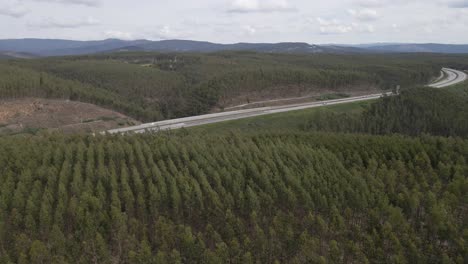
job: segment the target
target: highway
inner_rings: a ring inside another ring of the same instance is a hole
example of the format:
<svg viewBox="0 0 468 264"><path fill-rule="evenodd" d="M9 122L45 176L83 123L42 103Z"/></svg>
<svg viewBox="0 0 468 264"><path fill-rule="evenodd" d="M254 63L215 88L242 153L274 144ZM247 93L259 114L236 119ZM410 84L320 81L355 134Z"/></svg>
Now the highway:
<svg viewBox="0 0 468 264"><path fill-rule="evenodd" d="M467 74L461 71L456 70L447 68L443 68L441 72L445 73L446 78L440 79L434 83L433 83L427 86L434 88L442 88L454 85L462 82L466 80L467 78Z"/></svg>
<svg viewBox="0 0 468 264"><path fill-rule="evenodd" d="M384 96L390 96L394 94L390 92L391 93L375 94L339 99L323 101L277 106L265 107L225 112L175 119L143 124L137 126L115 129L106 132L112 134L121 133L136 133L155 132L167 130L177 129L185 127L191 127L215 123L252 117L285 112L326 106L340 104L378 99ZM464 73L453 69L443 68L442 70L445 74L446 78L440 79L435 83L429 85L430 87L441 88L453 85L465 81L468 76Z"/></svg>

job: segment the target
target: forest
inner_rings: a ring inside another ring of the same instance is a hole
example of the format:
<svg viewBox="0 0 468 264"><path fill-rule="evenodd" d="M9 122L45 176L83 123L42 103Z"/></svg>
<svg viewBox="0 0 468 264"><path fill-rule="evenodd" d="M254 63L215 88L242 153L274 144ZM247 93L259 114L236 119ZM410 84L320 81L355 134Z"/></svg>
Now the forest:
<svg viewBox="0 0 468 264"><path fill-rule="evenodd" d="M336 126L341 120L325 123L322 110L294 131L258 130L254 133L230 132L212 134L186 130L155 134L123 136L94 136L49 134L10 136L0 138L0 163L0 263L456 263L467 263L468 219L468 143L465 127L467 85L443 90L410 89L399 97L382 99L352 118L343 118L348 125ZM441 130L438 122L459 111L463 111ZM405 116L382 123L382 119L394 117L396 112ZM427 112L416 111L421 104L428 106ZM319 126L311 127L314 120Z"/></svg>
<svg viewBox="0 0 468 264"><path fill-rule="evenodd" d="M267 116L245 121L252 129L217 130L213 127L138 135L69 135L47 132L0 137L0 263L265 263L421 263L468 264L468 84L440 90L414 86L428 82L441 65L463 69L468 60L444 55L401 55L387 58L383 55L314 55L306 56L245 53L176 54L132 53L17 61L9 60L0 63L0 98L42 97L85 101L121 111L144 120L154 120L209 111L223 100L223 93L233 96L254 86L271 91L278 82L288 88L298 84L313 90L316 83L340 90L367 84L376 84L381 89L391 88L397 83L402 85L402 94L359 105L342 106L344 110L335 112L329 107L298 113L287 113L274 120L276 127L261 126L274 119ZM231 123L219 123L218 127L232 127Z"/></svg>
<svg viewBox="0 0 468 264"><path fill-rule="evenodd" d="M468 138L468 84L465 83L455 87L443 89L436 89L424 87L418 87L405 90L398 96L392 96L386 97L373 104L367 109L361 113L334 113L330 111L318 111L313 114L304 122L300 126L302 130L309 131L338 132L361 133L377 134L382 135L395 133L416 136L423 134L428 134L442 136L455 136Z"/></svg>
<svg viewBox="0 0 468 264"><path fill-rule="evenodd" d="M263 54L248 52L225 52L205 54L176 53L172 54L131 52L122 53L24 60L8 60L0 62L0 98L44 97L87 102L120 112L141 121L155 121L207 113L214 110L263 98L269 99L300 96L322 92L351 93L359 88L375 92L394 89L398 85L405 88L428 83L433 77L438 76L441 66L452 66L458 69L468 69L468 56L438 55L421 56L417 55L344 55L322 54L309 55Z"/></svg>
<svg viewBox="0 0 468 264"><path fill-rule="evenodd" d="M24 138L0 138L0 155L0 262L5 263L461 263L467 263L468 208L467 204L468 184L467 173L468 141L459 138L384 136L308 133L267 133L256 135L191 136L186 135L102 136L97 137L49 135Z"/></svg>

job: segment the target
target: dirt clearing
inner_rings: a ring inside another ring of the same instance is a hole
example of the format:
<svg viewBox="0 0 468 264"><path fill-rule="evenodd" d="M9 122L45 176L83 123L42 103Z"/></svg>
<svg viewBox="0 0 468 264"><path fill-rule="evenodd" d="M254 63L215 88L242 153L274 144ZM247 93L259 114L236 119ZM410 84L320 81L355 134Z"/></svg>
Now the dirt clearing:
<svg viewBox="0 0 468 264"><path fill-rule="evenodd" d="M61 131L67 133L88 133L104 131L110 129L124 126L140 124L135 120L116 112L102 108L92 104L70 101L31 98L26 99L0 100L0 134L34 133L42 129L47 129L53 131Z"/></svg>

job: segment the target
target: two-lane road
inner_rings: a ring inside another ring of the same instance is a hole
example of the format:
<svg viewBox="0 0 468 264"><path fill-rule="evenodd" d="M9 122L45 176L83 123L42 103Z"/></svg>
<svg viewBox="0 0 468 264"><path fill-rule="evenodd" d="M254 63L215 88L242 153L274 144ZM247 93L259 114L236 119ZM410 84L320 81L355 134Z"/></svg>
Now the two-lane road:
<svg viewBox="0 0 468 264"><path fill-rule="evenodd" d="M110 130L106 132L113 134L116 133L138 133L151 132L183 128L215 123L252 117L271 114L298 110L340 104L378 99L383 96L391 96L393 93L387 93L385 94L376 94L325 101L304 103L288 105L265 107L233 111L189 117L162 121L150 123L124 128ZM446 87L463 81L467 78L466 74L462 72L445 68L441 70L444 72L446 77L428 86L438 88Z"/></svg>

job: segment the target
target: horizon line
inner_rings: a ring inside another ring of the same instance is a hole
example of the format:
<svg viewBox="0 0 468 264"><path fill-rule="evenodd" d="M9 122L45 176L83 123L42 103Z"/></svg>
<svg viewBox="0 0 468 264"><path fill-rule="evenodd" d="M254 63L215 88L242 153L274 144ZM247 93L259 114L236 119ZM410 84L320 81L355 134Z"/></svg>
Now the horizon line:
<svg viewBox="0 0 468 264"><path fill-rule="evenodd" d="M204 42L214 44L224 45L243 44L270 44L293 43L298 43L312 45L341 45L345 46L368 45L386 45L419 44L430 44L453 45L468 45L468 43L455 43L433 42L394 42L388 41L370 42L348 43L318 43L303 41L289 41L267 42L218 42L205 40L187 39L178 38L168 39L128 39L114 38L92 39L85 40L81 39L52 38L44 38L27 37L23 38L4 38L0 39L0 41L28 40L40 40L63 41L90 42L96 42L110 40L115 40L128 42L143 41L157 42L168 41L183 41L200 42Z"/></svg>

